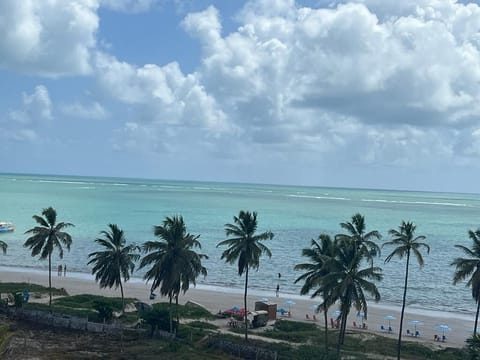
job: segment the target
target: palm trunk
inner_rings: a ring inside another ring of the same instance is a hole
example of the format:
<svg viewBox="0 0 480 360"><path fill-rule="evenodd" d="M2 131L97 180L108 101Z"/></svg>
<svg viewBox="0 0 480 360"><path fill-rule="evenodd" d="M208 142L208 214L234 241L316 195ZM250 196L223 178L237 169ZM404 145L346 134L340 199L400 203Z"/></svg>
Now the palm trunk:
<svg viewBox="0 0 480 360"><path fill-rule="evenodd" d="M324 305L324 320L325 332L324 336L325 344L325 350L328 355L328 312L327 314L328 310Z"/></svg>
<svg viewBox="0 0 480 360"><path fill-rule="evenodd" d="M51 253L49 253L49 304L50 310L51 312L52 300L52 292L51 275Z"/></svg>
<svg viewBox="0 0 480 360"><path fill-rule="evenodd" d="M399 332L397 350L397 360L400 360L401 348L401 344L403 325L404 314L406 302L406 297L408 281L409 268L409 264L410 252L409 249L407 252L405 280L404 285L404 289L402 307L400 321Z"/></svg>
<svg viewBox="0 0 480 360"><path fill-rule="evenodd" d="M121 298L122 300L122 313L123 315L125 311L124 296L124 292L122 282L120 281Z"/></svg>
<svg viewBox="0 0 480 360"><path fill-rule="evenodd" d="M244 316L245 324L245 342L248 342L248 328L247 309L247 297L248 281L248 277L249 269L247 265L246 272L245 282L244 297L244 308L245 312Z"/></svg>
<svg viewBox="0 0 480 360"><path fill-rule="evenodd" d="M341 341L341 330L339 330L338 338L337 343L337 359L340 359L340 355Z"/></svg>
<svg viewBox="0 0 480 360"><path fill-rule="evenodd" d="M474 339L477 333L477 329L478 321L480 310L480 297L477 302L477 307L475 321L473 335Z"/></svg>
<svg viewBox="0 0 480 360"><path fill-rule="evenodd" d="M169 312L170 328L170 333L173 333L173 328L172 311L172 296L173 295L169 294Z"/></svg>
<svg viewBox="0 0 480 360"><path fill-rule="evenodd" d="M341 325L341 345L345 344L344 343L346 330L347 318L348 314L346 313L347 314L342 314Z"/></svg>
<svg viewBox="0 0 480 360"><path fill-rule="evenodd" d="M344 312L344 310L342 310L341 313L341 319L339 332L337 344L337 358L340 359L340 353L341 345L343 345L344 341L344 330L346 323L346 315ZM350 297L348 296L350 296L347 292L347 296L346 294L345 299ZM350 307L346 307L344 308L348 308ZM344 307L342 306L341 306L342 308Z"/></svg>
<svg viewBox="0 0 480 360"><path fill-rule="evenodd" d="M176 294L176 319L177 323L176 324L175 333L177 333L179 325L179 319L178 302L178 294Z"/></svg>

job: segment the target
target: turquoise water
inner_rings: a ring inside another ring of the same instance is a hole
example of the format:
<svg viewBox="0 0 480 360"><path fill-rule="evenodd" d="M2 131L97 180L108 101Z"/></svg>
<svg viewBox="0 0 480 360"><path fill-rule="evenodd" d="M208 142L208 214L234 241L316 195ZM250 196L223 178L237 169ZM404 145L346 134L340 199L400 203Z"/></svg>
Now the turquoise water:
<svg viewBox="0 0 480 360"><path fill-rule="evenodd" d="M12 221L16 227L15 233L0 234L0 239L9 244L7 256L0 256L0 265L46 269L49 263L31 257L28 249L23 248L24 232L34 225L32 215L41 213L42 208L52 206L57 210L59 221L69 221L77 226L71 230L74 245L61 261L56 257L53 264L66 263L69 270L88 273L87 255L95 249L94 238L111 223L115 223L125 230L128 241L139 244L153 239L152 228L167 216L183 214L189 232L201 235L202 251L210 257L205 263L208 270L208 278L198 280L200 284L227 287L242 288L244 278L237 275L236 268L220 260L222 250L215 247L224 237L224 224L231 222L240 209L259 212L259 231L272 230L276 237L267 243L272 252L272 259L263 258L258 272L251 273L250 284L252 288L274 292L278 281L282 293L298 294L300 286L293 283L300 274L292 269L296 264L302 262L301 249L309 246L310 240L322 232L333 234L341 232L339 223L349 220L354 213L359 212L366 216L368 230L378 229L384 236L383 241L388 240L387 231L398 226L402 220L416 222L418 235L425 235L431 248L430 254L424 256L425 266L421 269L413 262L409 282L408 302L412 307L473 313L475 309L470 290L462 285L452 286L453 268L449 266L454 257L462 255L453 245L461 244L471 247L466 231L479 227L480 195L463 194L284 186L171 181L82 177L12 175L0 175L0 221ZM384 268L385 279L378 284L384 304L400 304L405 263L396 260L384 265L383 260L390 250L385 247L376 264ZM143 273L137 272L134 276L141 277ZM276 278L280 271L281 279Z"/></svg>

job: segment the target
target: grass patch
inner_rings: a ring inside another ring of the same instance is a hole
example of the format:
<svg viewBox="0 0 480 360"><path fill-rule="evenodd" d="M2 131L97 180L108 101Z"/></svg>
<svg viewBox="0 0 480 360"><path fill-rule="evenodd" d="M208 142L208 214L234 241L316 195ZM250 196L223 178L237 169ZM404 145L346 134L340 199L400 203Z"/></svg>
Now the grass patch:
<svg viewBox="0 0 480 360"><path fill-rule="evenodd" d="M191 327L202 329L213 330L217 330L218 328L219 327L215 325L207 322L197 321L193 321L187 324Z"/></svg>
<svg viewBox="0 0 480 360"><path fill-rule="evenodd" d="M179 304L178 309L179 317L187 319L202 319L213 320L217 318L207 310L199 307L191 306L187 306ZM169 303L165 302L154 303L153 307L164 310L169 311ZM176 313L176 308L175 304L172 304L172 313L174 317Z"/></svg>
<svg viewBox="0 0 480 360"><path fill-rule="evenodd" d="M50 311L64 315L82 317L88 317L89 321L96 322L103 322L98 313L94 307L96 301L101 301L111 306L116 312L120 312L122 308L121 298L115 298L92 295L74 295L52 300L52 308L50 308L48 304L44 304L31 302L24 304L25 309L46 311ZM119 317L120 321L127 323L133 323L138 319L138 315L135 311L134 313L126 313ZM125 299L125 304L136 301L136 299L130 298Z"/></svg>
<svg viewBox="0 0 480 360"><path fill-rule="evenodd" d="M72 308L79 309L94 309L94 305L96 301L101 301L111 306L113 310L118 312L122 310L122 302L121 298L115 297L107 297L95 295L84 294L80 295L77 295L56 299L52 302L55 306ZM130 298L125 298L125 304L131 303L137 300L136 299Z"/></svg>
<svg viewBox="0 0 480 360"><path fill-rule="evenodd" d="M6 283L0 282L0 293L15 293L22 292L27 289L30 293L43 294L49 294L49 288L41 285L28 283L22 282L24 283ZM52 296L67 296L68 294L65 289L61 288L62 289L52 288Z"/></svg>

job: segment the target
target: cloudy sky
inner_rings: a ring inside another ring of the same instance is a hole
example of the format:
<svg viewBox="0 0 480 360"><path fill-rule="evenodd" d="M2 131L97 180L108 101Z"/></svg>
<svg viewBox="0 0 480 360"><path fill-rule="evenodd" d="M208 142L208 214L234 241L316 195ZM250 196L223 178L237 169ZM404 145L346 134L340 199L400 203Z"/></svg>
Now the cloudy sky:
<svg viewBox="0 0 480 360"><path fill-rule="evenodd" d="M221 0L1 0L0 5L0 155L1 172L130 177L418 190L480 192L480 5L476 2L449 0L257 0L253 1Z"/></svg>

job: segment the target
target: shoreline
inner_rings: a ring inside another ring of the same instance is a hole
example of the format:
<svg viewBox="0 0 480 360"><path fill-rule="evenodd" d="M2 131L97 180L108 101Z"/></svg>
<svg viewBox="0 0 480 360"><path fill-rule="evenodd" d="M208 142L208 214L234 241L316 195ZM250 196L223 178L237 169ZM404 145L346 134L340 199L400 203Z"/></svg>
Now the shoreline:
<svg viewBox="0 0 480 360"><path fill-rule="evenodd" d="M449 347L464 347L466 339L473 333L474 316L453 312L443 312L406 307L404 319L402 341L415 341L424 343L439 349ZM388 304L376 303L368 303L368 330L353 328L353 322L361 325L361 319L357 317L355 311L350 312L347 323L347 331L371 332L394 339L398 339L398 330L401 307ZM236 306L243 307L243 290L213 286L198 285L179 296L179 303L183 304L189 300L197 302L213 313ZM92 274L68 272L66 276L58 276L56 269L52 269L52 287L65 288L70 295L88 294L120 297L120 290L110 289L100 289ZM311 307L318 304L319 300L313 300L305 296L282 293L277 298L273 292L249 290L248 297L248 308L253 310L255 301L266 296L272 303L277 303L277 307L287 308L284 302L288 300L294 300L296 304L291 306L292 320L313 322L306 319L307 313L312 320L314 312ZM22 282L33 283L48 286L48 271L25 268L16 268L0 266L2 274L2 282ZM132 297L147 303L168 301L167 298L158 297L155 301L149 300L150 286L139 278L132 278L124 286L125 297ZM434 335L442 335L441 331L434 329L438 324L446 324L451 328L451 332L446 332L447 342L434 342ZM423 325L416 326L420 333L419 337L406 336L406 329L413 331L415 327L408 322L413 320L420 321ZM388 315L392 315L396 318L390 322L394 332L389 334L380 330L380 324L388 329L388 321L383 318ZM318 326L323 327L323 313L316 314ZM329 310L329 323L337 307L333 306Z"/></svg>

